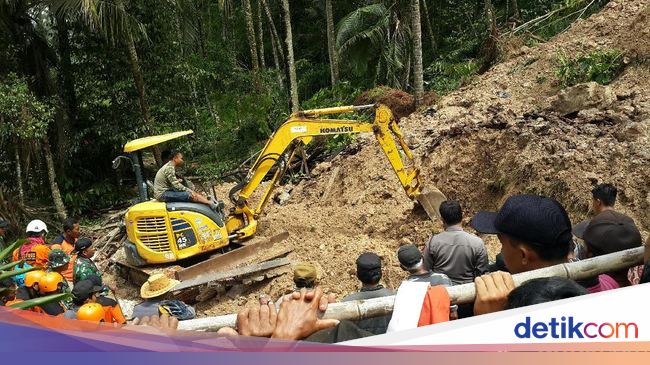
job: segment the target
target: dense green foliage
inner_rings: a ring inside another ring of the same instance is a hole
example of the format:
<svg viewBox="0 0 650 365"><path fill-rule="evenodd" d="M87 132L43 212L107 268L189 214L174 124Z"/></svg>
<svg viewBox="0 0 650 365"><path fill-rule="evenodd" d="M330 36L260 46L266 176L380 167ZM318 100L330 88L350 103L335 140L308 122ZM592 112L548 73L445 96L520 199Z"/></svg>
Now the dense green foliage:
<svg viewBox="0 0 650 365"><path fill-rule="evenodd" d="M560 64L555 73L559 80L562 87L567 87L586 82L594 81L600 84L605 85L611 83L620 70L623 64L623 56L621 51L616 49L599 49L588 53L584 53L580 52L573 57L568 56L564 50L558 52L558 60Z"/></svg>
<svg viewBox="0 0 650 365"><path fill-rule="evenodd" d="M38 136L46 134L54 155L58 187L69 214L78 216L134 198L132 174L127 170L117 173L110 166L127 141L148 135L127 49L133 37L149 105L154 134L193 129L197 139L185 138L160 147L185 151L188 172L214 179L235 168L256 151L289 114L288 81L285 54L279 54L280 70L274 69L274 38L265 11L260 12L264 31L265 68L261 72L263 93L256 93L245 16L239 1L177 0L172 2L125 0L123 13L115 0L45 0L1 0L0 5L0 146L0 199L17 199L16 169L20 162L26 202L39 205L52 203L44 153ZM311 0L291 0L291 16L299 99L304 109L349 104L364 91L382 84L412 92L412 52L409 0L333 0L333 13L342 84L331 88L324 3ZM489 34L485 1L428 0L421 18L426 90L444 94L471 80L481 68L484 44ZM562 31L578 17L591 15L608 1L554 0L518 0L519 15L513 12L511 0L493 0L498 30L506 35L513 21L519 25L557 9L555 14L528 29L544 39ZM266 0L281 44L286 54L284 23L281 2ZM334 150L352 138L342 136L326 142L328 150ZM259 2L251 1L256 24ZM88 14L86 6L104 10ZM152 164L151 154L145 155L147 163Z"/></svg>

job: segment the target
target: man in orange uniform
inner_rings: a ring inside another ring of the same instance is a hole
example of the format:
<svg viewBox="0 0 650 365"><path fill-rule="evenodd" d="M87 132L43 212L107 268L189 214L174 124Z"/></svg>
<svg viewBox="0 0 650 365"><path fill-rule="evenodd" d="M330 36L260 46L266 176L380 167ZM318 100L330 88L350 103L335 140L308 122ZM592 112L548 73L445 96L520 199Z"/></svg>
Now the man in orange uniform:
<svg viewBox="0 0 650 365"><path fill-rule="evenodd" d="M64 279L59 273L51 272L41 276L38 282L38 287L42 296L46 296L59 294L62 292ZM61 302L54 302L39 306L45 313L54 316L62 316L67 310Z"/></svg>
<svg viewBox="0 0 650 365"><path fill-rule="evenodd" d="M50 249L45 243L44 238L48 231L45 223L40 220L33 220L28 225L26 229L27 237L26 239L30 241L17 249L13 252L13 261L18 261L23 259L27 262L19 268L37 266L45 267L47 263Z"/></svg>
<svg viewBox="0 0 650 365"><path fill-rule="evenodd" d="M16 291L15 299L6 303L6 306L32 299L40 297L39 285L38 280L47 273L43 272L45 271L35 270L36 271L31 271L25 274L24 281L24 287L18 288L17 293ZM33 307L26 310L32 311L38 313L46 313L39 307Z"/></svg>
<svg viewBox="0 0 650 365"><path fill-rule="evenodd" d="M73 282L73 266L77 256L71 254L75 248L75 243L80 235L80 226L77 220L73 218L69 218L63 221L63 233L53 241L52 250L59 249L63 250L66 254L70 256L70 261L67 267L60 272L65 279L69 282Z"/></svg>

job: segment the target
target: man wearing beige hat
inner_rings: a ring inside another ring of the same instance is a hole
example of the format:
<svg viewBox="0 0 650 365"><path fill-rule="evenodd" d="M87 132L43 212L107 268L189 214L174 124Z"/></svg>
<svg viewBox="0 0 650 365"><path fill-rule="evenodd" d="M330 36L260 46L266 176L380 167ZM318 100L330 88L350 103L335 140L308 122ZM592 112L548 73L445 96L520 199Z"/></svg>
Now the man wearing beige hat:
<svg viewBox="0 0 650 365"><path fill-rule="evenodd" d="M296 266L294 272L294 276L293 280L296 285L297 290L300 290L302 288L313 288L317 285L318 281L318 270L314 264L308 263L301 263Z"/></svg>
<svg viewBox="0 0 650 365"><path fill-rule="evenodd" d="M186 319L195 317L195 310L190 306L180 301L174 300L167 300L169 296L168 294L173 288L179 284L179 281L169 278L163 274L154 274L149 277L147 281L141 287L140 295L145 301L135 306L132 315L133 319L160 315L161 307L165 314L176 316L179 320Z"/></svg>

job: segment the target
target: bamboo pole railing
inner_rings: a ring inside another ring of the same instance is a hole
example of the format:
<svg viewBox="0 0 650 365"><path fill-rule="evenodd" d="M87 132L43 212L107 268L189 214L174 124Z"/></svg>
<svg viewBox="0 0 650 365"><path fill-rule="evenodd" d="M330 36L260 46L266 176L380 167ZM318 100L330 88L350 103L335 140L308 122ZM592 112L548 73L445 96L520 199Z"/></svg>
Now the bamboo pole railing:
<svg viewBox="0 0 650 365"><path fill-rule="evenodd" d="M601 274L628 268L639 265L643 263L643 247L641 247L571 263L566 263L513 275L514 282L517 287L531 279L551 277L561 277L576 280L582 280L594 277ZM373 299L336 303L331 303L322 317L343 320L351 320L355 321L392 314L395 298L394 296ZM224 327L237 328L237 313L223 316L211 317L182 321L179 324L178 330L210 331L214 332ZM475 283L469 283L446 288L449 294L452 304L465 304L474 302L476 298Z"/></svg>

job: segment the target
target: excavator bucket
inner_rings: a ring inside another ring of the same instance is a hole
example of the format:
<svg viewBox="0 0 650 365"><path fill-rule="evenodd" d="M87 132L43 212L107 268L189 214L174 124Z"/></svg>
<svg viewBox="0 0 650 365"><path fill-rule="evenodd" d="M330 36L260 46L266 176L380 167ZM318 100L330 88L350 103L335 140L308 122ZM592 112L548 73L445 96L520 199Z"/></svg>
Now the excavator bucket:
<svg viewBox="0 0 650 365"><path fill-rule="evenodd" d="M425 187L421 191L416 197L416 199L424 209L431 220L435 222L440 219L439 209L442 202L447 200L445 196L441 191L434 187L433 188Z"/></svg>

